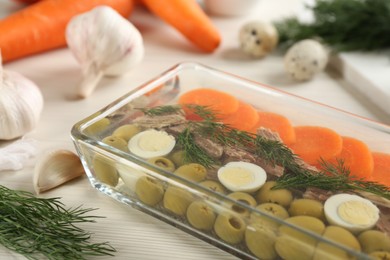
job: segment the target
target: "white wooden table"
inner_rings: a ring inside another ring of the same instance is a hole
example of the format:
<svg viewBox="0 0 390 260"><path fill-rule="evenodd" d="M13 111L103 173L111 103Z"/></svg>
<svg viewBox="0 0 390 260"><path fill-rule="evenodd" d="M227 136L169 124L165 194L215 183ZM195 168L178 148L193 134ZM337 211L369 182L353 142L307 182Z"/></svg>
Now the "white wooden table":
<svg viewBox="0 0 390 260"><path fill-rule="evenodd" d="M295 12L300 4L301 0L263 0L252 13L244 17L211 17L220 30L223 38L222 45L214 54L202 54L172 28L144 10L136 10L129 19L138 27L144 38L146 55L142 63L130 73L120 78L103 80L90 98L83 100L74 100L70 98L74 88L80 79L80 69L70 52L65 48L26 58L5 64L4 69L17 71L32 80L41 88L45 101L45 106L38 127L26 136L37 139L40 153L53 147L74 149L70 137L70 130L73 124L96 111L141 84L181 61L194 61L278 88L278 89L321 102L358 115L389 124L390 120L388 116L376 108L367 100L358 94L341 78L333 73L326 72L319 75L313 80L305 83L297 83L288 78L284 72L282 54L275 53L261 60L254 60L247 57L238 50L238 30L244 23L255 19L272 20L279 19ZM177 260L202 259L224 260L236 258L171 226L131 208L125 206L100 193L91 187L85 176L41 195L43 197L62 197L61 201L68 207L82 205L86 207L99 208L93 213L106 217L83 227L93 233L94 241L108 241L118 250L114 259L166 259ZM14 172L0 172L0 183L10 188L26 190L33 192L32 180L33 168L36 158L33 158L23 170ZM0 18L20 7L12 0L0 0ZM25 259L1 247L0 247L0 259ZM5 146L7 142L0 142L0 146Z"/></svg>

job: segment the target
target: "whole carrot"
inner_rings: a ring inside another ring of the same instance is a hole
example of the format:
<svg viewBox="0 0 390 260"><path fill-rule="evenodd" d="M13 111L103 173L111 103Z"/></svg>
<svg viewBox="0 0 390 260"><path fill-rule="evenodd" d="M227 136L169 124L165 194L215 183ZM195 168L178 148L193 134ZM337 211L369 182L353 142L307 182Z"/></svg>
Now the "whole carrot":
<svg viewBox="0 0 390 260"><path fill-rule="evenodd" d="M197 2L196 0L170 0L166 1L156 0L143 0L143 2L149 10L166 22L170 24L185 36L189 40L205 52L213 52L219 45L221 41L221 37L217 28L213 25L211 21Z"/></svg>
<svg viewBox="0 0 390 260"><path fill-rule="evenodd" d="M134 0L47 0L38 2L12 14L0 21L0 47L2 54L3 62L9 61L30 55L61 47L66 46L65 33L65 29L68 22L72 17L80 13L86 12L99 5L106 5L111 7L125 17L129 16L133 9L134 5Z"/></svg>

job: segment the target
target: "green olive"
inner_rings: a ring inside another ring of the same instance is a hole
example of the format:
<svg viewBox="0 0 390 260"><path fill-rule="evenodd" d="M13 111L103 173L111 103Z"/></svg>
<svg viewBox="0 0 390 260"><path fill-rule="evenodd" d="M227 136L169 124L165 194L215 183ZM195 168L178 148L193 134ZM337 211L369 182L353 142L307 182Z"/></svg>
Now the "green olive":
<svg viewBox="0 0 390 260"><path fill-rule="evenodd" d="M289 215L286 209L278 204L272 203L263 203L259 205L255 208L261 211L267 213L267 214L280 219L285 219L289 217ZM259 213L253 212L252 212L250 216L252 223L254 222L261 223L264 225L271 227L275 229L280 225L280 223L267 216L258 214Z"/></svg>
<svg viewBox="0 0 390 260"><path fill-rule="evenodd" d="M103 156L99 155L97 155L93 160L93 171L96 178L98 180L103 183L114 187L118 184L119 176L117 170L113 165L111 159L109 159Z"/></svg>
<svg viewBox="0 0 390 260"><path fill-rule="evenodd" d="M390 238L384 233L380 231L376 230L366 230L359 234L358 239L360 243L362 246L362 251L368 254L369 254L375 251L385 251L390 252Z"/></svg>
<svg viewBox="0 0 390 260"><path fill-rule="evenodd" d="M301 215L312 216L318 218L323 221L325 221L325 217L324 213L323 204L319 201L312 199L296 199L292 201L288 211L291 217L292 216L296 216Z"/></svg>
<svg viewBox="0 0 390 260"><path fill-rule="evenodd" d="M369 254L369 256L374 260L389 260L390 258L390 252L384 251L375 251Z"/></svg>
<svg viewBox="0 0 390 260"><path fill-rule="evenodd" d="M173 152L170 157L171 160L175 163L176 167L179 167L185 164L186 164L184 152L183 150L179 150L174 152Z"/></svg>
<svg viewBox="0 0 390 260"><path fill-rule="evenodd" d="M341 227L335 226L327 226L322 236L327 239L331 240L338 244L354 250L360 253L361 249L359 242L355 236L349 231ZM319 242L317 245L313 259L313 260L330 259L355 259L355 257L349 254L347 251L332 245L333 244L323 242Z"/></svg>
<svg viewBox="0 0 390 260"><path fill-rule="evenodd" d="M89 135L97 135L101 133L108 128L108 127L111 123L109 119L107 118L103 118L99 120L88 126L85 130L85 132Z"/></svg>
<svg viewBox="0 0 390 260"><path fill-rule="evenodd" d="M192 194L188 191L184 189L174 186L169 186L166 191L163 200L163 206L170 211L178 215L183 216L186 214L187 209L189 206L194 200L194 198Z"/></svg>
<svg viewBox="0 0 390 260"><path fill-rule="evenodd" d="M160 202L163 198L164 193L164 189L162 183L158 180L154 178L147 176L141 176L137 181L135 185L135 192L140 200L141 201L146 204L152 206L154 206Z"/></svg>
<svg viewBox="0 0 390 260"><path fill-rule="evenodd" d="M212 207L204 201L202 201L198 200L191 203L187 209L186 216L189 223L194 227L201 230L207 230L207 231L212 229L214 225L216 217L216 215Z"/></svg>
<svg viewBox="0 0 390 260"><path fill-rule="evenodd" d="M316 238L287 225L281 225L279 228L279 235L275 243L275 247L276 251L280 257L287 260L294 259L298 259L302 260L311 259L314 253L317 242ZM325 229L324 223L317 218L309 216L296 216L285 219L285 222L303 228L307 230L315 233L321 235Z"/></svg>
<svg viewBox="0 0 390 260"><path fill-rule="evenodd" d="M156 157L148 159L148 162L162 169L170 172L174 172L175 170L175 166L173 162L167 158L163 157Z"/></svg>
<svg viewBox="0 0 390 260"><path fill-rule="evenodd" d="M137 125L131 124L125 124L127 125L123 125L114 130L114 131L111 136L115 136L121 138L127 142L135 135L141 131L141 130Z"/></svg>
<svg viewBox="0 0 390 260"><path fill-rule="evenodd" d="M124 151L128 151L128 147L127 142L123 139L119 137L113 136L106 136L102 141L102 142L118 149Z"/></svg>
<svg viewBox="0 0 390 260"><path fill-rule="evenodd" d="M224 241L230 244L236 244L240 243L243 239L245 233L246 225L244 221L238 214L228 212L224 212L219 214L215 222L214 226L214 230L218 237Z"/></svg>
<svg viewBox="0 0 390 260"><path fill-rule="evenodd" d="M254 207L257 205L256 200L250 194L243 192L234 192L229 194L226 196L234 200L249 206ZM243 216L249 216L250 212L249 210L237 204L233 204L229 202L228 201L228 206L226 206L235 212Z"/></svg>
<svg viewBox="0 0 390 260"><path fill-rule="evenodd" d="M207 180L200 182L200 186L201 185L210 189L214 191L219 193L226 194L226 190L223 185L216 181L212 180Z"/></svg>
<svg viewBox="0 0 390 260"><path fill-rule="evenodd" d="M248 248L251 252L253 254L257 257L261 259L275 259L277 256L274 246L276 239L276 235L275 230L266 225L259 223L253 223L248 225L245 232L245 243Z"/></svg>
<svg viewBox="0 0 390 260"><path fill-rule="evenodd" d="M186 164L181 166L175 170L175 174L184 178L195 182L199 182L203 181L206 177L207 173L207 169L203 166L201 164L195 163L189 163L191 164Z"/></svg>
<svg viewBox="0 0 390 260"><path fill-rule="evenodd" d="M278 204L284 207L288 207L293 199L293 195L292 195L291 191L290 191L286 189L271 189L276 185L276 181L268 181L262 186L256 195L256 199L259 204L267 202L270 202Z"/></svg>

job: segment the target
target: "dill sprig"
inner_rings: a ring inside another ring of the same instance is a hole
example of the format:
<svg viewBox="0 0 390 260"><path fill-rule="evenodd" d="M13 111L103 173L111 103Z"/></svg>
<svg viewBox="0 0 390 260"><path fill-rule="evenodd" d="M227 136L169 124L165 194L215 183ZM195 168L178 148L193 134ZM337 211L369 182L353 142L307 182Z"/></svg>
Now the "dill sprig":
<svg viewBox="0 0 390 260"><path fill-rule="evenodd" d="M276 180L277 184L274 188L284 188L305 189L309 187L314 187L330 191L365 191L385 198L390 199L390 189L383 185L373 182L368 181L351 176L348 168L344 165L343 161L338 161L336 165L320 160L322 171L314 171L305 167L299 162L299 158L286 146L282 142L247 132L238 130L218 121L219 116L215 116L210 108L196 105L186 106L193 113L204 120L198 121L188 121L186 129L178 135L177 140L184 152L185 161L190 162L196 162L201 164L208 168L219 163L214 159L203 149L195 143L194 134L207 138L221 145L244 150L256 155L265 160L272 165L278 165L284 167L285 171L283 175ZM157 110L165 110L162 106ZM151 108L152 111L157 108Z"/></svg>
<svg viewBox="0 0 390 260"><path fill-rule="evenodd" d="M98 216L85 215L95 209L83 209L79 207L68 209L65 208L58 198L38 198L29 192L10 189L0 185L0 244L7 248L25 256L28 259L86 259L87 256L96 256L113 255L115 249L106 242L102 243L90 243L91 234L76 226L77 223L95 222L93 218L98 218Z"/></svg>
<svg viewBox="0 0 390 260"><path fill-rule="evenodd" d="M200 164L208 168L209 168L217 163L216 162L209 154L196 144L192 133L191 133L189 128L186 128L185 130L178 135L177 140L178 144L183 148L184 152L184 162L195 162Z"/></svg>
<svg viewBox="0 0 390 260"><path fill-rule="evenodd" d="M170 105L166 106L158 106L151 108L139 108L145 115L152 116L158 116L172 114L179 113L182 109L182 107L178 105Z"/></svg>
<svg viewBox="0 0 390 260"><path fill-rule="evenodd" d="M305 189L308 187L314 187L329 191L365 191L385 198L390 200L390 189L387 187L378 183L358 178L350 174L350 170L344 164L343 160L337 160L336 165L320 159L320 165L323 170L316 172L307 170L305 171L297 171L293 173L287 173L278 178L276 188L286 188Z"/></svg>
<svg viewBox="0 0 390 260"><path fill-rule="evenodd" d="M330 46L337 51L344 51L361 50L368 51L384 49L390 47L390 10L390 1L386 0L317 0L313 6L306 6L314 14L314 21L311 23L305 23L300 21L296 18L292 17L276 22L275 25L279 34L279 42L283 45L287 47L300 40L311 38L318 38Z"/></svg>

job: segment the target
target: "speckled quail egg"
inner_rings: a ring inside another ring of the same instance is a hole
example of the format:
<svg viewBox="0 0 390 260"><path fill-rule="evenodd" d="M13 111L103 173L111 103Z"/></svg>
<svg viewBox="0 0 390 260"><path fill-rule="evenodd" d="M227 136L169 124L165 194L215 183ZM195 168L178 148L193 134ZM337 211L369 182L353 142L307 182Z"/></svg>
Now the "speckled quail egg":
<svg viewBox="0 0 390 260"><path fill-rule="evenodd" d="M247 23L243 25L239 32L240 47L242 51L252 56L252 57L259 58L263 57L272 51L276 46L278 42L278 34L276 28L270 23L265 22L261 21L253 21Z"/></svg>
<svg viewBox="0 0 390 260"><path fill-rule="evenodd" d="M163 156L169 154L173 149L176 143L175 138L171 135L164 131L160 131L153 129L140 132L132 137L129 141L128 144L129 151L138 156L147 159L155 157Z"/></svg>
<svg viewBox="0 0 390 260"><path fill-rule="evenodd" d="M369 200L356 195L350 194L340 193L342 194L337 194L330 197L325 201L324 208L324 212L326 218L330 224L342 227L354 233L369 229L373 227L379 219L379 209Z"/></svg>
<svg viewBox="0 0 390 260"><path fill-rule="evenodd" d="M236 161L238 162L230 162L225 165L218 170L218 179L224 187L225 186L228 190L232 191L253 192L257 190L265 183L267 176L265 170L259 166L248 162Z"/></svg>
<svg viewBox="0 0 390 260"><path fill-rule="evenodd" d="M312 79L315 75L324 70L328 62L328 52L322 44L314 40L308 39L297 42L289 48L284 57L284 63L286 72L293 78L299 81L303 81Z"/></svg>

